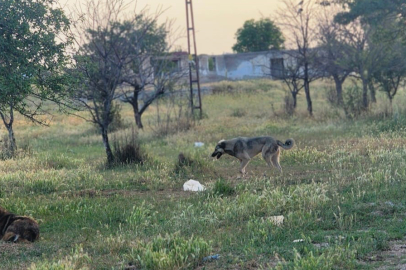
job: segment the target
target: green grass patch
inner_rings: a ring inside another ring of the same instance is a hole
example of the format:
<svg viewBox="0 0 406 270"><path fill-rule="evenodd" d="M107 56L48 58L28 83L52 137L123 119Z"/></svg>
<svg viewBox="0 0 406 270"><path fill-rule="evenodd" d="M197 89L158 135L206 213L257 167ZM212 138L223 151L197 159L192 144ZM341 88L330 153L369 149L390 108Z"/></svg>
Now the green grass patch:
<svg viewBox="0 0 406 270"><path fill-rule="evenodd" d="M239 82L222 82L210 85L214 94L203 96L204 118L186 130L156 137L156 111L165 112L164 102L152 106L143 116L145 129L133 137L148 156L141 164L128 162L126 149L123 162L107 169L101 137L90 124L72 116L56 114L50 127L35 126L17 115L15 131L22 154L15 159L0 159L0 205L17 214L31 216L38 220L41 231L40 240L34 244L18 245L0 242L0 269L308 269L371 269L382 266L397 267L391 256L394 241L405 244L406 219L406 134L403 106L406 96L402 88L394 100L394 114L388 114L386 97L378 93L378 103L372 105L371 110L350 121L341 109L330 105L326 100L328 82L317 82L312 85L314 117L307 117L304 95L298 96L298 108L290 118L284 112L285 88L278 82L263 80ZM265 135L284 141L289 138L295 139L296 146L288 151L282 150L280 161L283 173L267 166L260 155L252 159L247 168L248 174L243 177L238 173L240 162L227 154L214 161L210 156L219 140L240 136L261 136ZM113 133L111 138L132 132L133 117L131 108L124 105L121 114L124 125ZM195 179L207 187L207 191L196 193L183 191L182 184L189 179ZM218 260L202 260L207 256L220 254ZM283 223L275 224L274 216L283 216ZM405 252L398 254L400 264L406 257ZM197 148L195 142L204 143Z"/></svg>

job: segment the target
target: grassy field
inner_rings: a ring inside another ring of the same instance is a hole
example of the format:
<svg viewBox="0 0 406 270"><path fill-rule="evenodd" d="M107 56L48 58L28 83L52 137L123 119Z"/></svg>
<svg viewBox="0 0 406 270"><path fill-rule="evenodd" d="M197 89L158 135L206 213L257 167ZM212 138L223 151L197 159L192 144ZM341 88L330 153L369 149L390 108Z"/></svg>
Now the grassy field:
<svg viewBox="0 0 406 270"><path fill-rule="evenodd" d="M10 160L0 160L0 205L14 213L32 216L40 223L41 240L33 244L12 244L0 242L0 269L403 269L406 265L406 116L404 108L406 94L403 89L395 99L393 116L386 114L386 98L382 95L369 113L351 121L345 118L341 110L331 107L326 101L328 82L317 83L313 88L314 118L307 117L304 96L299 96L299 108L294 116L286 117L283 107L284 92L278 82L260 81L212 84L216 93L203 98L204 119L196 123L187 131L160 136L167 128L157 127L156 106L151 107L144 118L146 129L138 134L142 149L149 155L144 165L123 165L105 169L105 155L100 136L92 125L74 116L55 114L50 127L35 126L21 118L16 119L15 131L21 152L20 157ZM269 169L259 156L247 166L248 176L239 178L237 160L226 155L215 162L210 156L217 141L238 136L255 136L270 135L282 140L293 137L297 143L294 149L281 152L282 173ZM131 109L123 105L122 118L125 126L111 134L112 139L131 133L133 122ZM204 193L183 192L181 185L188 179L198 180L208 188ZM180 151L192 162L179 167L178 157ZM275 225L273 216L284 215L283 225ZM160 114L164 119L165 101L160 101ZM220 254L217 260L202 260L207 256ZM205 143L203 147L193 147L197 141Z"/></svg>

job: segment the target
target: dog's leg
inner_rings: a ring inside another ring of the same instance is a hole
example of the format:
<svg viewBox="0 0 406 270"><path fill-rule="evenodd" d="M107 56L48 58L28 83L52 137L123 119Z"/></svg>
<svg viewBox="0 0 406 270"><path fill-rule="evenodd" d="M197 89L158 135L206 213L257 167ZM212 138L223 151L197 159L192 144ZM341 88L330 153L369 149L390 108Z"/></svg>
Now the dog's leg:
<svg viewBox="0 0 406 270"><path fill-rule="evenodd" d="M244 151L242 154L243 155L240 155L239 159L241 160L240 171L244 176L246 172L246 167L250 161L251 159L248 153Z"/></svg>
<svg viewBox="0 0 406 270"><path fill-rule="evenodd" d="M280 149L278 149L276 153L273 156L272 154L271 160L273 165L282 173L282 169L279 163L279 161Z"/></svg>
<svg viewBox="0 0 406 270"><path fill-rule="evenodd" d="M262 151L262 156L263 158L266 162L270 169L272 168L272 164L271 162L270 155L265 153L266 152Z"/></svg>
<svg viewBox="0 0 406 270"><path fill-rule="evenodd" d="M237 155L239 156L235 156L240 160L240 173L243 175L245 175L246 171L245 172L246 167L250 161L251 159L250 155L245 151L242 152Z"/></svg>
<svg viewBox="0 0 406 270"><path fill-rule="evenodd" d="M272 151L271 146L273 145L267 144L262 148L262 156L263 158L266 162L269 168L272 169L272 165L271 160ZM266 174L264 171L264 176L266 176Z"/></svg>
<svg viewBox="0 0 406 270"><path fill-rule="evenodd" d="M250 159L244 159L241 161L240 168L240 174L241 172L244 176L246 172L246 167L250 161Z"/></svg>

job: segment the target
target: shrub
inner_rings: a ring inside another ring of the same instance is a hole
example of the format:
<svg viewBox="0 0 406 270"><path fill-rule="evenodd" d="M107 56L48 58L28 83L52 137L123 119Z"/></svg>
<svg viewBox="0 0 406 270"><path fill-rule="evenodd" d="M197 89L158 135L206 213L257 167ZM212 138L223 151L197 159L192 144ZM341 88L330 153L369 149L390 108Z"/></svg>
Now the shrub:
<svg viewBox="0 0 406 270"><path fill-rule="evenodd" d="M346 87L344 92L343 93L343 107L345 114L347 118L352 119L359 117L363 111L362 98L362 89L355 83L350 87Z"/></svg>
<svg viewBox="0 0 406 270"><path fill-rule="evenodd" d="M134 128L131 129L131 136L125 133L118 138L116 136L113 141L113 154L115 158L115 163L127 164L134 163L139 164L143 164L147 158L147 156L141 148L138 138L137 134Z"/></svg>
<svg viewBox="0 0 406 270"><path fill-rule="evenodd" d="M288 116L292 116L293 115L295 111L294 102L293 98L291 94L287 93L284 98L284 108L285 112Z"/></svg>

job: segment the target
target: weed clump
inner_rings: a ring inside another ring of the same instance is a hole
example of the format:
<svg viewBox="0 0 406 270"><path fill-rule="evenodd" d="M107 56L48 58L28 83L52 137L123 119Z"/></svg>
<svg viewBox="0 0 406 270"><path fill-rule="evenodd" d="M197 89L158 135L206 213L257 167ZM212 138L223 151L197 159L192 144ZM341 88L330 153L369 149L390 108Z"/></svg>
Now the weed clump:
<svg viewBox="0 0 406 270"><path fill-rule="evenodd" d="M216 181L213 188L213 192L215 195L224 196L230 196L235 194L235 188L233 187L228 183L222 179Z"/></svg>
<svg viewBox="0 0 406 270"><path fill-rule="evenodd" d="M188 168L192 167L195 162L194 160L182 153L180 153L179 152L177 164L176 162L174 172L176 174L180 174L186 170L186 168Z"/></svg>
<svg viewBox="0 0 406 270"><path fill-rule="evenodd" d="M236 118L245 117L247 113L245 109L241 108L236 108L238 109L234 109L231 115L233 117L238 117Z"/></svg>
<svg viewBox="0 0 406 270"><path fill-rule="evenodd" d="M215 94L226 94L231 93L235 91L235 85L229 82L220 82L222 83L218 83L212 86L212 93Z"/></svg>

